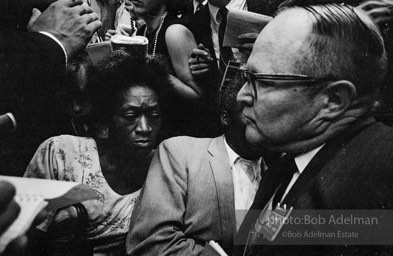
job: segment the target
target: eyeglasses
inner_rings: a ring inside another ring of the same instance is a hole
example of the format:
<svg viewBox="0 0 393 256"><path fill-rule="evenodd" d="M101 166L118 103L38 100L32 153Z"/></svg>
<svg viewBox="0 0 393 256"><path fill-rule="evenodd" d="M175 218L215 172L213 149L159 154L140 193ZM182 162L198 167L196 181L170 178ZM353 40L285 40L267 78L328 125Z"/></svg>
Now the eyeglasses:
<svg viewBox="0 0 393 256"><path fill-rule="evenodd" d="M305 75L297 74L275 74L255 73L245 70L239 69L237 78L239 79L242 84L247 83L251 87L256 98L257 94L257 85L256 81L260 81L260 86L269 87L279 88L280 87L287 88L291 86L309 86L316 83L320 83L332 80L335 78L329 76L327 77L318 78Z"/></svg>

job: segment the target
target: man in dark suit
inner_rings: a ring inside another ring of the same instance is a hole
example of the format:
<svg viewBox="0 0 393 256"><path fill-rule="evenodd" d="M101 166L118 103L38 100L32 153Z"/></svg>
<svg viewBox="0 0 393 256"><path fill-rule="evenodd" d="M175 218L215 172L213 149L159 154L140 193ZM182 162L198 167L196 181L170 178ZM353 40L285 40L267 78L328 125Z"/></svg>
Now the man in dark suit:
<svg viewBox="0 0 393 256"><path fill-rule="evenodd" d="M347 5L325 5L290 8L282 12L263 29L256 42L247 64L248 71L244 73L246 82L238 95L238 99L243 105L243 114L247 122L246 139L254 145L261 145L276 151L287 152L277 164L268 170L260 186L252 206L238 234L239 241L244 243L249 231L266 224L263 208L270 209L278 209L278 203L286 204L287 208L293 207L294 211L300 209L393 209L393 163L393 129L375 121L373 114L375 103L375 95L386 72L386 55L381 34L371 19L363 12ZM282 240L285 233L278 232L275 241L269 242L261 237L252 242L266 245L248 247L246 255L365 255L378 254L391 255L392 247L372 246L360 246L339 243L335 246L288 246L292 240L287 240L286 246L272 246ZM284 231L290 226L284 225L280 231ZM243 256L243 250L238 253Z"/></svg>
<svg viewBox="0 0 393 256"><path fill-rule="evenodd" d="M18 32L13 29L8 30L3 28L0 33L0 114L8 113L9 121L13 123L15 130L13 135L2 139L1 143L0 156L1 161L0 166L2 174L8 174L19 175L23 173L36 148L45 138L58 134L61 129L62 119L60 100L61 83L64 79L66 62L82 50L94 32L100 27L101 23L90 7L84 4L82 0L59 0L51 5L47 10L42 13L37 9L33 9L33 14L29 23L29 32ZM1 129L0 133L5 133L5 129Z"/></svg>
<svg viewBox="0 0 393 256"><path fill-rule="evenodd" d="M172 138L165 141L159 146L156 154L151 164L145 184L133 213L126 245L128 255L206 255L210 252L206 243L213 240L220 244L227 252L232 252L233 238L244 217L244 213L251 205L264 171L266 167L261 155L267 158L266 150L255 147L248 143L244 137L244 122L241 117L239 106L236 101L236 97L241 85L232 83L225 88L222 97L221 118L225 131L225 135L214 138L202 138L180 137Z"/></svg>
<svg viewBox="0 0 393 256"><path fill-rule="evenodd" d="M270 0L266 1L252 0L245 1L233 0L209 0L207 4L200 8L193 16L190 24L190 28L194 35L198 44L202 44L206 47L200 47L201 50L208 51L213 59L215 60L213 64L213 68L219 67L223 72L226 68L220 65L225 65L230 60L227 58L237 58L237 53L235 49L233 49L235 56L228 56L221 50L222 42L220 38L220 33L224 34L225 32L226 16L225 18L228 8L235 8L263 14L273 16L282 0ZM220 26L223 24L222 33ZM202 53L198 55L195 55L203 57ZM223 57L223 63L219 61Z"/></svg>

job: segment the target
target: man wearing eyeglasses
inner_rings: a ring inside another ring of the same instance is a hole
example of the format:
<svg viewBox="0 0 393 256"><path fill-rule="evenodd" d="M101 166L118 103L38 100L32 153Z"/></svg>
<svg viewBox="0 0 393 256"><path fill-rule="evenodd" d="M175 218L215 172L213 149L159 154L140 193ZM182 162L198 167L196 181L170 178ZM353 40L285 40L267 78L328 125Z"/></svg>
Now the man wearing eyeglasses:
<svg viewBox="0 0 393 256"><path fill-rule="evenodd" d="M377 27L366 14L347 5L327 5L299 7L284 10L265 27L259 35L247 64L248 70L240 72L245 83L238 95L238 100L243 106L243 116L247 123L246 139L253 144L266 147L272 150L286 153L275 166L268 170L260 185L253 204L237 236L242 246L239 255L368 255L382 253L391 254L392 246L380 247L374 246L378 241L363 242L360 250L358 240L335 240L331 243L338 246L324 246L328 238L312 242L303 236L296 246L282 246L296 244L295 239L284 239L289 225L268 226L266 221L272 212L283 219L294 211L301 209L347 209L356 215L355 209L391 209L393 205L393 129L375 121L373 114L378 86L384 77L386 68L386 54L381 35ZM370 237L382 240L387 237L379 236ZM310 226L318 231L318 225ZM279 243L281 246L268 246ZM266 246L255 246L262 243ZM314 246L300 246L306 244Z"/></svg>

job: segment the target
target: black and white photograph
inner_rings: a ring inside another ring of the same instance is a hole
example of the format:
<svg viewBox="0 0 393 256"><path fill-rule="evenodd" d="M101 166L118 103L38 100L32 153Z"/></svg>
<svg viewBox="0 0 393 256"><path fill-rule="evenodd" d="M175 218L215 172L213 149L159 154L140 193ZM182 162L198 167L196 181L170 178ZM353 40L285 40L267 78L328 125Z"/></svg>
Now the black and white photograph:
<svg viewBox="0 0 393 256"><path fill-rule="evenodd" d="M359 256L391 256L393 250L393 0L0 0L0 256Z"/></svg>

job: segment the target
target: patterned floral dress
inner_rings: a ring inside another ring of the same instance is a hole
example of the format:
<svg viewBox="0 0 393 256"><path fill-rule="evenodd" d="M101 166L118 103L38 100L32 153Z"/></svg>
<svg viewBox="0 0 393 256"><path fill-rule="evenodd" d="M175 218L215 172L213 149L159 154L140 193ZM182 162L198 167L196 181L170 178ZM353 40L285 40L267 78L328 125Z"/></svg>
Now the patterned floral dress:
<svg viewBox="0 0 393 256"><path fill-rule="evenodd" d="M88 219L87 238L93 242L94 246L94 255L123 255L125 239L129 229L131 215L140 190L128 195L120 195L113 191L105 179L101 169L97 147L95 140L91 138L79 137L67 135L62 135L48 139L40 145L29 165L24 176L26 177L78 182L89 185L98 193L100 198L96 200L85 201L83 204L87 210L88 214ZM39 228L46 231L50 223L50 218Z"/></svg>

